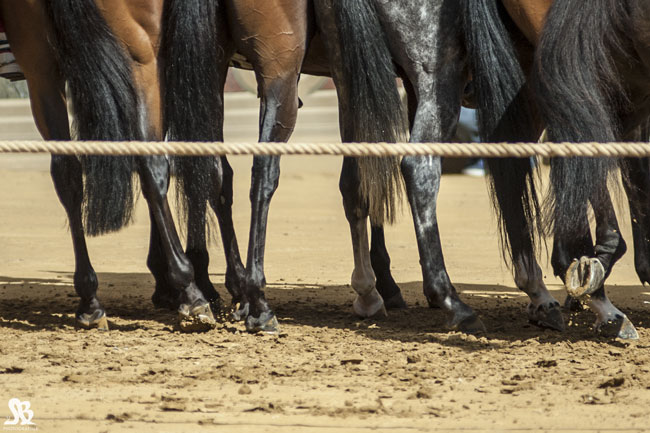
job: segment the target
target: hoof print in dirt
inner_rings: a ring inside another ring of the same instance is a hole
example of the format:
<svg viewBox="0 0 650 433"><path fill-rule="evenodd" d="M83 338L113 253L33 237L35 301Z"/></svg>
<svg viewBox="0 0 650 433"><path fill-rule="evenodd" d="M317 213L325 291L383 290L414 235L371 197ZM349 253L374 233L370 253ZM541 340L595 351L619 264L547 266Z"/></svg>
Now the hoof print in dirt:
<svg viewBox="0 0 650 433"><path fill-rule="evenodd" d="M556 302L548 305L541 304L536 307L530 303L527 309L530 323L541 328L549 329L559 331L564 331L566 328L561 309L559 303Z"/></svg>
<svg viewBox="0 0 650 433"><path fill-rule="evenodd" d="M103 331L108 331L109 327L107 317L103 310L95 310L92 314L88 313L78 313L76 316L76 323L79 328L88 329L97 329Z"/></svg>
<svg viewBox="0 0 650 433"><path fill-rule="evenodd" d="M598 334L604 337L611 338L617 338L625 340L638 340L639 336L634 326L628 318L624 315L602 323L598 323L595 325L595 329Z"/></svg>
<svg viewBox="0 0 650 433"><path fill-rule="evenodd" d="M216 323L209 303L192 306L183 303L179 308L178 312L179 318L179 327L182 332L204 332L216 328Z"/></svg>
<svg viewBox="0 0 650 433"><path fill-rule="evenodd" d="M605 270L602 264L597 258L581 257L580 260L574 260L567 270L565 281L565 286L568 293L572 297L580 299L592 294L601 287L605 278Z"/></svg>
<svg viewBox="0 0 650 433"><path fill-rule="evenodd" d="M276 317L273 312L266 312L261 314L259 318L254 317L249 315L246 319L246 330L251 333L279 334L279 325Z"/></svg>

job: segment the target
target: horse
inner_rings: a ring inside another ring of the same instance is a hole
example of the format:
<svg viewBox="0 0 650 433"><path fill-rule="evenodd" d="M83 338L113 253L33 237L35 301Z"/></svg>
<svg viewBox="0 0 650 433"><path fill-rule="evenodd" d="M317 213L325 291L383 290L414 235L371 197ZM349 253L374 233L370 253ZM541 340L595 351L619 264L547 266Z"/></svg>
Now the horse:
<svg viewBox="0 0 650 433"><path fill-rule="evenodd" d="M573 0L555 3L550 9L538 50L533 81L542 115L552 140L581 142L648 141L648 122L650 106L645 98L649 88L643 77L648 73L648 44L650 40L647 23L650 16L650 8L645 2L630 0L619 2L600 0L586 4ZM611 328L623 338L637 338L636 332L626 316L607 301L603 285L613 266L627 248L620 234L607 183L608 177L619 166L624 166L624 184L630 204L634 237L636 271L643 282L647 282L648 256L648 159L567 158L552 160L551 200L548 209L555 238L565 241L570 255L556 259L566 271L566 288L579 297L585 297L598 316L596 327ZM596 222L596 246L592 243L587 212L589 204L594 211Z"/></svg>
<svg viewBox="0 0 650 433"><path fill-rule="evenodd" d="M221 44L228 57L235 51L241 53L237 63L248 63L256 73L261 100L260 141L287 140L294 125L298 101L296 87L300 72L333 76L339 93L343 141L388 141L401 138L400 111L394 80L401 75L409 96L410 141L446 141L453 136L468 75L463 14L468 12L463 3L446 1L390 2L365 0L338 2L324 1L314 2L312 10L309 2L267 2L262 5L243 2L225 2L224 6L232 37ZM388 187L372 196L364 184L366 174L361 166L368 160L344 158L340 186L352 235L355 266L351 283L358 295L353 305L356 313L364 317L383 313L384 299L390 299L390 293L379 293L373 266L384 270L376 275L390 276L389 288L399 294L388 267L389 257L382 240L382 222L391 218L391 200L385 198L398 190L398 173L403 176L414 219L423 273L425 294L430 304L439 305L448 316L447 327L468 332L479 332L485 328L474 311L460 299L445 270L435 214L440 175L440 159L432 157L422 158L408 157L399 162L386 160L380 173ZM556 329L565 329L559 305L546 289L535 256L535 211L537 205L530 159L489 160L493 194L500 219L503 240L514 268L516 284L532 299L527 313L533 323ZM252 210L250 239L245 278L239 278L240 297L235 299L236 316L245 317L248 331L277 331L277 321L264 296L263 258L265 230L269 204L279 176L279 158L258 156L254 160L251 194ZM537 138L528 96L523 90L525 77L516 58L507 77L480 87L492 91L492 97L483 95L481 101L497 101L483 108L483 129L488 137L495 140L528 141ZM373 246L368 252L367 218L373 222Z"/></svg>
<svg viewBox="0 0 650 433"><path fill-rule="evenodd" d="M172 93L177 87L173 81L161 85L158 75L161 66L177 75L186 58L168 56L191 46L197 49L210 49L209 41L217 37L216 33L203 44L188 29L204 30L208 25L216 28L210 2L167 0L99 0L95 1L63 0L53 2L30 0L19 2L1 0L0 14L5 24L7 37L28 84L34 118L44 139L67 140L71 139L66 106L65 87L69 88L76 125L76 138L87 140L162 140L165 128L161 92ZM169 161L163 156L121 157L52 155L51 174L57 194L68 216L75 257L74 287L81 300L75 316L78 325L88 328L108 329L107 315L97 296L97 277L89 258L85 238L118 230L129 223L134 202L132 175L138 173L143 194L149 207L151 222L150 252L147 263L155 278L157 287L163 287L173 296L178 308L180 328L185 331L201 331L214 328L215 320L208 301L218 301L218 295L212 286L197 287L192 261L184 252L174 225L167 197L169 178ZM218 49L213 50L202 53L205 57L218 55ZM165 50L159 50L160 36L166 41ZM183 96L174 95L177 104Z"/></svg>

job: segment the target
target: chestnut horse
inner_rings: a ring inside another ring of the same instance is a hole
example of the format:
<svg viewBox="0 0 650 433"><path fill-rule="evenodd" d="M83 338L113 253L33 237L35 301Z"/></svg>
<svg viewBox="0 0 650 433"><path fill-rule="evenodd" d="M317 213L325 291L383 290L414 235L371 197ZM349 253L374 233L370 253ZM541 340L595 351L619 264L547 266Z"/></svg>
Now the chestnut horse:
<svg viewBox="0 0 650 433"><path fill-rule="evenodd" d="M216 16L202 1L124 0L59 0L52 2L41 0L10 1L0 0L0 15L5 24L8 39L27 80L34 117L39 130L45 139L69 140L71 135L68 125L65 92L66 82L70 91L76 126L76 138L88 140L159 140L163 138L163 114L158 76L160 65L176 70L178 58L165 58L159 50L161 31L174 36L174 44L201 48L187 28L205 29L207 25L217 26L205 20ZM183 251L167 201L169 162L164 156L130 157L52 155L51 170L55 188L68 216L75 255L74 287L81 299L76 315L78 325L107 329L106 313L97 296L97 278L88 256L85 235L97 235L118 230L130 222L133 202L132 171L138 172L143 194L149 206L151 221L151 250L148 263L156 279L157 286L166 286L179 306L180 328L187 331L211 329L215 322L206 297L214 301L217 295L204 286L205 297L196 284L192 263ZM200 54L204 56L218 56L217 48Z"/></svg>

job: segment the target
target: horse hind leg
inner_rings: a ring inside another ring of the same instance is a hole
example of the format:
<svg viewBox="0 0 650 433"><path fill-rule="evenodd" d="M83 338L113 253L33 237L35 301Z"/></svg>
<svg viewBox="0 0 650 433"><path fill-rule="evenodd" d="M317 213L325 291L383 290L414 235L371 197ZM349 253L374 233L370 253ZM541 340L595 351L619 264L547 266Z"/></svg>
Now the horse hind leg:
<svg viewBox="0 0 650 433"><path fill-rule="evenodd" d="M226 262L225 285L232 298L232 312L234 320L242 320L249 314L249 304L245 294L246 271L243 265L235 232L232 216L233 192L233 171L226 157L222 155L220 162L222 177L221 187L218 195L210 195L209 202L217 217L220 229Z"/></svg>
<svg viewBox="0 0 650 433"><path fill-rule="evenodd" d="M559 277L566 286L567 271L574 261L576 257L590 256L594 254L592 236L588 229L583 234L575 239L567 240L556 234L553 240L553 246L551 258L551 262L555 276ZM581 312L584 308L580 300L567 293L563 306L565 311L572 312ZM581 217L586 222L582 225L588 228L588 217L585 212Z"/></svg>
<svg viewBox="0 0 650 433"><path fill-rule="evenodd" d="M402 295L400 288L396 283L391 273L390 267L391 261L386 246L383 226L371 226L371 236L370 259L371 265L376 277L376 286L377 290L383 299L386 309L406 309L407 305Z"/></svg>
<svg viewBox="0 0 650 433"><path fill-rule="evenodd" d="M271 199L278 186L280 173L280 156L255 156L253 162L251 190L250 196L252 208L248 250L246 268L245 297L249 304L249 313L246 319L246 327L249 332L257 332L274 333L278 332L277 318L266 300L263 290L266 284L264 269L264 258L268 215ZM295 64L279 75L270 74L273 70L265 71L267 65L268 59L258 59L262 64L257 72L261 98L260 142L284 142L289 139L296 122L298 106L298 71L305 51L296 54Z"/></svg>
<svg viewBox="0 0 650 433"><path fill-rule="evenodd" d="M82 169L79 160L74 156L52 155L51 172L55 188L60 200L64 207L68 216L73 243L75 258L74 287L81 299L76 314L76 323L83 328L97 328L101 330L108 330L108 323L106 314L97 297L97 291L98 283L96 274L91 264L86 244L82 221L81 206L83 198Z"/></svg>
<svg viewBox="0 0 650 433"><path fill-rule="evenodd" d="M167 201L167 196L169 172L169 164L166 158L162 156L148 156L137 159L143 194L148 203L151 214L156 224L160 238L162 250L167 263L167 274L166 279L179 295L180 302L179 313L179 323L181 330L188 332L203 331L214 328L215 322L210 306L194 282L194 271L191 263L183 251L181 244L174 226L170 208Z"/></svg>
<svg viewBox="0 0 650 433"><path fill-rule="evenodd" d="M531 175L531 162L529 158L523 159L507 158L509 159L491 159L487 161L493 186L493 192L505 232L502 241L503 247L510 247L515 282L518 288L528 295L530 302L527 308L528 317L530 322L540 327L563 331L565 326L559 302L551 295L543 281L543 275L535 256L535 250L533 241L534 229L530 226L535 223L527 218L523 205L528 190L527 177Z"/></svg>
<svg viewBox="0 0 650 433"><path fill-rule="evenodd" d="M565 286L569 295L578 299L587 297L601 288L612 270L615 263L623 256L627 249L626 244L619 229L613 205L610 198L601 198L602 207L594 209L596 222L596 244L594 248L594 254L577 257L568 267L565 278Z"/></svg>
<svg viewBox="0 0 650 433"><path fill-rule="evenodd" d="M351 279L351 284L357 295L353 305L354 312L361 317L386 316L386 311L383 299L376 287L375 274L371 265L371 257L369 252L367 227L368 215L368 207L360 195L360 184L359 171L356 159L346 157L344 159L339 186L342 194L345 214L350 226L353 249L354 268Z"/></svg>
<svg viewBox="0 0 650 433"><path fill-rule="evenodd" d="M622 170L625 174L623 183L628 200L629 205L634 246L634 260L636 272L642 284L650 284L650 170L650 158L626 158L621 165Z"/></svg>
<svg viewBox="0 0 650 433"><path fill-rule="evenodd" d="M209 265L209 255L207 249L207 236L206 231L207 215L207 202L202 201L192 205L188 210L187 235L187 243L185 252L194 270L194 279L197 286L205 298L210 304L214 312L217 313L221 311L221 301L219 293L216 291L209 277L208 267ZM213 183L218 183L209 187L220 190L219 180L221 177L220 167L217 167L209 177ZM214 194L220 194L216 191Z"/></svg>
<svg viewBox="0 0 650 433"><path fill-rule="evenodd" d="M45 139L70 140L70 135L65 97L65 81L61 75L50 43L51 29L45 13L40 4L31 2L0 2L0 13L4 18L8 37L17 60L25 74L30 92L31 107L38 130ZM75 315L77 325L86 328L108 329L108 322L105 311L97 296L97 276L91 265L86 244L81 209L83 198L82 167L76 156L52 155L51 164L51 174L56 192L67 214L72 238L75 258L74 288L81 299ZM26 17L30 18L30 26L21 25ZM31 31L33 25L44 31L37 32Z"/></svg>

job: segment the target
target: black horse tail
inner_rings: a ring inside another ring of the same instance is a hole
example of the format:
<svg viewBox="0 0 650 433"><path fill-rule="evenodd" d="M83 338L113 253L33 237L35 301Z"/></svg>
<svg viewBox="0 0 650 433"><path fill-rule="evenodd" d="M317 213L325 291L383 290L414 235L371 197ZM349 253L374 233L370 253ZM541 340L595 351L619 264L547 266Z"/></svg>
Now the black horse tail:
<svg viewBox="0 0 650 433"><path fill-rule="evenodd" d="M396 142L404 140L407 127L404 113L396 83L396 74L388 44L376 11L371 0L337 0L332 3L335 15L343 64L343 78L350 107L349 115L354 117L351 121L356 127L346 135L356 142ZM391 223L395 220L397 207L403 190L403 183L400 170L399 158L371 157L358 158L361 182L361 195L368 203L371 222L375 225L380 225L385 222Z"/></svg>
<svg viewBox="0 0 650 433"><path fill-rule="evenodd" d="M82 0L58 0L45 2L54 28L53 44L61 71L66 79L71 97L75 119L75 137L82 140L114 140L119 141L142 140L144 136L139 94L135 88L131 60L125 49L117 40L101 14L94 1ZM134 203L133 178L134 158L126 156L81 156L84 175L84 191L83 212L85 232L91 236L119 230L130 222Z"/></svg>
<svg viewBox="0 0 650 433"><path fill-rule="evenodd" d="M163 19L161 74L164 78L164 131L169 141L223 141L223 96L221 91L224 82L223 69L219 65L224 53L219 44L218 25L219 0L170 0L165 3ZM173 157L173 168L177 183L177 196L180 204L179 213L181 220L187 221L189 209L204 206L216 181L213 177L216 157ZM189 227L189 230L204 230L204 220L192 221L198 227Z"/></svg>
<svg viewBox="0 0 650 433"><path fill-rule="evenodd" d="M535 122L526 76L521 65L507 26L508 17L499 0L464 0L464 31L476 101L480 135L483 141L491 142L512 141L529 141L534 138ZM506 258L512 259L512 243L521 242L522 236L528 237L533 244L533 251L543 235L540 206L536 189L533 161L529 158L488 159L488 175L493 206L497 216L501 241ZM506 231L505 220L517 221L513 216L520 213L523 208L526 225L517 228L515 232Z"/></svg>
<svg viewBox="0 0 650 433"><path fill-rule="evenodd" d="M629 22L628 11L616 0L593 0L588 3L578 0L565 0L554 3L549 12L538 50L533 76L533 84L542 116L547 125L550 140L558 142L615 142L621 135L621 125L617 112L624 111L629 103L622 85L614 58L625 59L628 51L625 39L625 22ZM548 230L562 237L576 236L588 231L588 221L584 218L590 201L594 209L609 201L608 178L616 169L616 160L609 158L556 158L552 161L550 194L545 204L545 216Z"/></svg>

